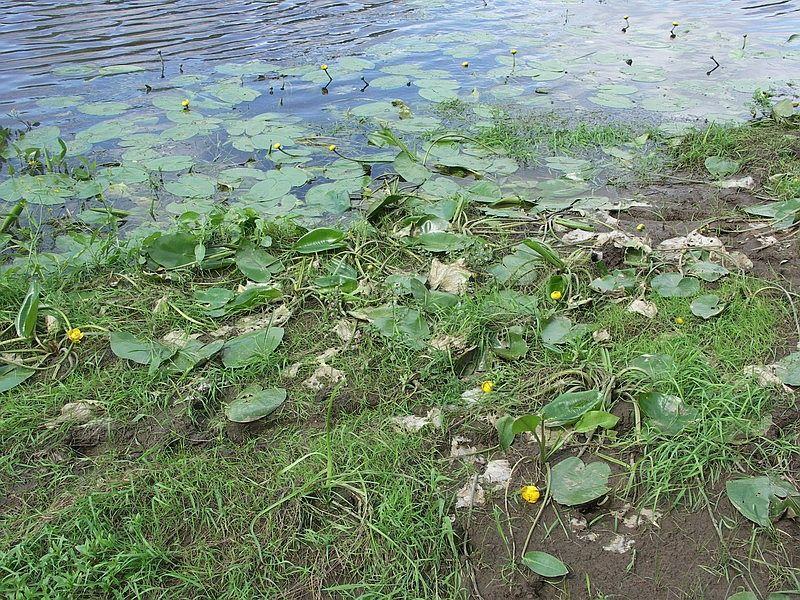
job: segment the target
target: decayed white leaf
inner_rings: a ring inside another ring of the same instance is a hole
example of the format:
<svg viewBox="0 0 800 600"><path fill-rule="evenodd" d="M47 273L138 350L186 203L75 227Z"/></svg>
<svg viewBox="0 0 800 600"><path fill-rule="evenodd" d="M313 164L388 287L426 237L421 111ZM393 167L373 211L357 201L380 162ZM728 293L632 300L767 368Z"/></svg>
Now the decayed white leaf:
<svg viewBox="0 0 800 600"><path fill-rule="evenodd" d="M438 290L458 295L463 294L468 289L468 282L473 273L464 266L464 259L460 259L450 264L444 264L434 258L431 264L430 273L428 279L431 290Z"/></svg>
<svg viewBox="0 0 800 600"><path fill-rule="evenodd" d="M200 333L190 335L189 333L181 330L175 330L169 332L163 336L162 341L166 344L178 348L182 348L186 346L189 340L194 340L200 337Z"/></svg>
<svg viewBox="0 0 800 600"><path fill-rule="evenodd" d="M420 417L415 415L409 415L405 416L401 416L390 419L391 423L400 429L409 432L415 432L419 431L426 426L431 424L430 420L424 417Z"/></svg>
<svg viewBox="0 0 800 600"><path fill-rule="evenodd" d="M456 436L451 439L451 447L450 458L457 458L466 455L473 455L477 450L477 448L473 446L468 446L470 440L463 436Z"/></svg>
<svg viewBox="0 0 800 600"><path fill-rule="evenodd" d="M307 388L318 391L329 385L336 384L345 379L345 374L341 371L323 363L319 365L310 377L304 381L302 385Z"/></svg>
<svg viewBox="0 0 800 600"><path fill-rule="evenodd" d="M618 534L613 537L609 543L603 546L603 549L607 551L623 554L629 551L635 545L635 540L626 537Z"/></svg>
<svg viewBox="0 0 800 600"><path fill-rule="evenodd" d="M772 364L770 365L754 365L746 366L743 371L745 375L757 377L758 385L762 387L779 387L783 385L781 379L776 375L777 365Z"/></svg>
<svg viewBox="0 0 800 600"><path fill-rule="evenodd" d="M357 329L356 323L347 319L341 319L336 324L333 330L340 339L346 343L351 341L355 336Z"/></svg>
<svg viewBox="0 0 800 600"><path fill-rule="evenodd" d="M462 393L461 397L466 403L471 404L477 403L481 398L485 395L481 388L471 388Z"/></svg>
<svg viewBox="0 0 800 600"><path fill-rule="evenodd" d="M499 460L493 460L488 463L484 472L480 477L480 481L485 484L490 485L495 489L502 489L511 476L511 467L509 461L504 459Z"/></svg>
<svg viewBox="0 0 800 600"><path fill-rule="evenodd" d="M628 308L628 312L639 314L648 318L653 319L658 313L658 309L654 303L640 299L635 299Z"/></svg>
<svg viewBox="0 0 800 600"><path fill-rule="evenodd" d="M753 262L743 253L739 251L733 251L728 254L728 256L732 261L735 267L742 270L749 270L753 268Z"/></svg>
<svg viewBox="0 0 800 600"><path fill-rule="evenodd" d="M610 334L606 328L601 330L593 331L592 336L593 340L597 343L609 342L612 338L611 334Z"/></svg>
<svg viewBox="0 0 800 600"><path fill-rule="evenodd" d="M93 419L101 412L102 408L99 402L91 400L83 400L77 402L67 403L62 407L59 415L45 424L48 429L56 428L65 423L71 423L77 425L81 425L87 423Z"/></svg>
<svg viewBox="0 0 800 600"><path fill-rule="evenodd" d="M719 238L711 236L705 236L696 231L692 231L689 235L666 239L657 246L657 250L666 251L682 251L691 249L724 250L724 246L722 242Z"/></svg>
<svg viewBox="0 0 800 600"><path fill-rule="evenodd" d="M721 181L713 182L712 185L719 188L728 189L734 189L738 188L745 189L753 189L756 184L752 176L747 176L739 179L730 179Z"/></svg>
<svg viewBox="0 0 800 600"><path fill-rule="evenodd" d="M292 379L296 377L302 365L302 362L296 362L291 365L282 371L281 376L287 379Z"/></svg>
<svg viewBox="0 0 800 600"><path fill-rule="evenodd" d="M456 508L468 508L472 506L477 506L485 504L485 493L482 487L476 482L474 478L471 478L457 493Z"/></svg>
<svg viewBox="0 0 800 600"><path fill-rule="evenodd" d="M433 408L427 412L426 417L421 417L414 415L401 416L392 418L390 421L400 429L409 432L417 432L429 425L436 428L441 427L443 422L441 409Z"/></svg>
<svg viewBox="0 0 800 600"><path fill-rule="evenodd" d="M430 346L441 351L462 351L466 349L467 345L466 339L460 336L454 336L446 334L442 334L431 339Z"/></svg>
<svg viewBox="0 0 800 600"><path fill-rule="evenodd" d="M561 239L564 244L571 245L587 242L595 238L597 234L594 232L575 229L564 234Z"/></svg>

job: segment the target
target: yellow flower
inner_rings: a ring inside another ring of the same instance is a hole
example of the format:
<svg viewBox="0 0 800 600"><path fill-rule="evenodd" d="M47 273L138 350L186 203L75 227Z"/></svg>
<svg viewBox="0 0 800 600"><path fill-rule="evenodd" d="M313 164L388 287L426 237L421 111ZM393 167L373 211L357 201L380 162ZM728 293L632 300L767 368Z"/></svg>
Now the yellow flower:
<svg viewBox="0 0 800 600"><path fill-rule="evenodd" d="M190 104L190 103L188 99L184 99L181 103L181 104L184 109L188 109Z"/></svg>
<svg viewBox="0 0 800 600"><path fill-rule="evenodd" d="M516 55L517 53L517 49L511 49L510 52L512 55Z"/></svg>
<svg viewBox="0 0 800 600"><path fill-rule="evenodd" d="M675 323L678 325L682 325L686 322L685 321L682 317L678 317L675 319Z"/></svg>
<svg viewBox="0 0 800 600"><path fill-rule="evenodd" d="M673 21L672 24L673 27L675 27L679 26L679 22L675 21Z"/></svg>
<svg viewBox="0 0 800 600"><path fill-rule="evenodd" d="M326 71L328 70L328 65L326 64L322 64L320 67L321 70Z"/></svg>
<svg viewBox="0 0 800 600"><path fill-rule="evenodd" d="M527 485L522 487L520 491L522 499L531 504L535 503L539 500L541 495L539 489L534 485Z"/></svg>
<svg viewBox="0 0 800 600"><path fill-rule="evenodd" d="M487 380L481 383L481 389L484 393L488 393L487 394L492 392L494 388L494 382L489 380Z"/></svg>
<svg viewBox="0 0 800 600"><path fill-rule="evenodd" d="M328 146L328 150L331 152L335 152L337 150L337 146L333 144L332 144Z"/></svg>
<svg viewBox="0 0 800 600"><path fill-rule="evenodd" d="M275 142L272 146L273 149L276 150L280 150L281 148L282 147L280 142Z"/></svg>
<svg viewBox="0 0 800 600"><path fill-rule="evenodd" d="M645 224L641 223L640 223L636 226L636 230L640 232L645 230Z"/></svg>
<svg viewBox="0 0 800 600"><path fill-rule="evenodd" d="M465 61L463 61L461 66L464 68L468 68L469 66L469 62Z"/></svg>
<svg viewBox="0 0 800 600"><path fill-rule="evenodd" d="M553 290L555 291L551 292L550 297L552 300L557 301L561 299L562 297L562 292L558 290Z"/></svg>
<svg viewBox="0 0 800 600"><path fill-rule="evenodd" d="M67 338L73 343L79 343L84 337L84 333L78 328L70 328L66 333Z"/></svg>
<svg viewBox="0 0 800 600"><path fill-rule="evenodd" d="M623 19L627 21L630 18L628 17L630 16L626 15L622 17L624 18Z"/></svg>

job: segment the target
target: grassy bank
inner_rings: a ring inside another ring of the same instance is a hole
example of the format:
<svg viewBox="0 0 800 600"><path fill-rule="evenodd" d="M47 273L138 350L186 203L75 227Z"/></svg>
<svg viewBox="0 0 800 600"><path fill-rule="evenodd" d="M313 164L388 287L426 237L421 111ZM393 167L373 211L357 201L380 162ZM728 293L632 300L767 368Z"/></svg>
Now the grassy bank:
<svg viewBox="0 0 800 600"><path fill-rule="evenodd" d="M548 536L558 522L586 514L600 522L624 502L664 512L712 513L726 560L711 556L688 576L711 572L731 590L777 591L799 588L791 508L770 491L767 516L733 510L725 490L727 482L767 477L790 486L798 454L795 359L768 370L769 387L745 369L772 364L795 351L798 335L793 295L781 285L752 278L732 250L718 245L662 247L666 234L600 218L620 211L584 200L561 179L557 191L495 184L492 170L501 158L533 159L543 148L582 157L603 147L645 148L640 132L590 125L569 129L497 121L468 136L432 137L414 149L384 130L380 141L398 155L393 166L404 175L377 175L352 202L362 211L346 231L263 217L250 208L222 207L204 215L186 214L167 228L119 236L120 216L108 212L100 225L64 218L52 246L39 245L36 227L22 219L5 242L10 261L0 287L4 373L0 429L3 528L0 537L0 590L11 597L460 598L481 588L487 560L500 562L490 576L505 589L536 590L540 597L613 597L616 590L585 586L602 561L572 562ZM737 161L726 176L757 172L761 192L788 199L798 177L792 130L713 127L656 150L660 164L699 168L710 155ZM537 526L541 506L547 534L530 548L558 554L572 573L566 578L544 576L520 557L525 537L505 521L528 505L519 495L522 485L536 485L542 494L518 522ZM571 456L609 472L580 490L589 475L559 478L557 466ZM473 527L484 514L505 539L499 554L481 547ZM648 575L675 594L687 594L683 581L666 567ZM496 486L485 475L488 461L506 461L516 469ZM745 535L761 553L727 545L726 528ZM581 503L552 491L563 486L584 495ZM456 190L441 175L467 175ZM716 597L704 580L695 597Z"/></svg>

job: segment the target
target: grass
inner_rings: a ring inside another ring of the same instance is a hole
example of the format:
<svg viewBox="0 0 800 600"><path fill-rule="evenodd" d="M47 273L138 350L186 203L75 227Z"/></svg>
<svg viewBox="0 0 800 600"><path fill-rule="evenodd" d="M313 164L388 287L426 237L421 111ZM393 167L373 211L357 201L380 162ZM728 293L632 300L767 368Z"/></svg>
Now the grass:
<svg viewBox="0 0 800 600"><path fill-rule="evenodd" d="M711 156L719 156L740 162L739 174L751 175L773 196L780 199L788 199L800 196L800 136L795 125L764 121L755 124L735 125L712 124L705 128L691 132L677 145L672 149L674 159L678 167L704 171L704 161Z"/></svg>
<svg viewBox="0 0 800 600"><path fill-rule="evenodd" d="M730 477L746 474L782 475L800 448L795 425L766 437L765 420L790 399L741 375L746 365L770 363L784 355L791 313L782 296L758 281L735 275L706 287L728 303L723 313L707 321L691 316L687 298L663 298L646 288L646 271L637 274L637 291L656 304L659 315L649 320L627 311L628 302L593 294L587 284L602 273L585 252L563 247L564 268L537 259L530 283L499 285L486 270L507 255L535 224L488 219L471 206L452 225L461 232L483 230L483 238L466 251L435 255L446 264L459 257L475 275L470 291L449 304L424 286L393 292L385 278L405 273L428 274L434 255L405 244L395 233L397 212L372 223L358 222L347 233L345 248L315 255L298 255L293 246L303 230L287 223L268 223L232 211L211 215L198 235L209 245L270 242L286 269L275 276L290 314L281 346L242 369L226 368L215 358L181 375L120 360L110 349L107 332L124 330L152 342L177 329L208 339L219 327L237 324L242 316L274 316L275 305L261 304L229 317L210 317L193 293L213 287L235 288L245 280L233 265L217 269L155 269L137 243L99 236L91 253L77 253L61 261L35 250L2 274L0 320L6 323L0 343L13 344L12 323L33 272L42 280L42 302L64 313L88 335L66 353L62 331L48 332L41 318L36 337L19 355L42 349L65 362L53 379L47 370L0 397L0 476L6 489L0 536L0 593L12 597L426 598L461 599L470 583L463 550L467 545L463 513L455 509L455 495L477 466L447 459L453 437L464 434L486 459L509 456L497 449L496 417L538 412L561 391L591 388L610 390L606 408L623 417L615 432L598 433L562 450L574 454L580 446L615 465L614 490L617 499L664 507L705 509L708 493ZM621 127L510 120L497 112L478 139L519 158L632 143L637 133ZM335 334L336 323L387 302L417 311L435 340L449 339L443 350L400 332L407 323L396 323L391 336L361 322L357 337L345 342ZM677 395L698 415L678 436L662 432L634 412L637 396L650 390ZM269 417L251 424L234 424L225 418L225 407L251 384L285 387L289 400ZM735 152L724 133L686 138L676 155L690 167L709 152ZM541 329L555 315L589 327L587 334L555 348L542 343ZM315 280L343 258L358 275L356 291L321 291ZM491 351L512 325L522 327L528 351L518 360L492 360ZM671 355L676 367L653 379L625 369L644 353ZM98 420L86 428L52 421L69 402L90 402ZM441 409L444 424L412 433L397 430L393 417L425 414ZM345 377L315 390L304 383L322 362ZM552 301L546 287L557 272L571 281L567 295L575 305ZM468 403L462 396L485 380L494 382L495 390ZM796 570L774 557L778 581L796 581ZM489 490L489 505L502 532L502 496ZM439 107L453 119L462 118L465 108L454 103ZM597 343L589 333L604 330L611 340ZM425 205L415 195L413 212Z"/></svg>

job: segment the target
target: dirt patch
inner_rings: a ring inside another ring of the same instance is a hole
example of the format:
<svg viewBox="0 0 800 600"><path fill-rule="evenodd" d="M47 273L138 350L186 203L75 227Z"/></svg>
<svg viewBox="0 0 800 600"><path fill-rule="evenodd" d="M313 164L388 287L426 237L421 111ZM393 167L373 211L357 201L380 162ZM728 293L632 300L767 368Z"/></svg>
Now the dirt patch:
<svg viewBox="0 0 800 600"><path fill-rule="evenodd" d="M753 220L741 209L768 202L767 198L759 197L751 191L739 189L720 189L707 184L699 183L664 182L651 185L629 192L651 205L647 207L635 207L617 214L624 230L632 234L646 235L655 247L663 240L685 235L702 227L705 234L719 237L728 252L738 251L748 257L753 264L750 274L768 279L788 281L792 287L800 285L800 243L792 231L774 231L766 222ZM644 234L637 233L635 227L640 224L645 224Z"/></svg>
<svg viewBox="0 0 800 600"><path fill-rule="evenodd" d="M510 520L506 517L503 491L496 492L485 506L475 507L469 520L462 511L458 517L469 554L469 564L473 574L472 596L490 600L511 598L528 599L596 598L605 594L616 599L655 599L704 598L723 599L739 590L754 589L763 594L780 587L769 570L747 556L752 527L738 515L720 490L709 491L714 510L676 511L666 514L632 506L617 499L610 499L600 504L579 509L548 505L531 535L528 551L539 550L555 555L569 567L571 573L562 580L541 578L521 565L515 571L511 555L513 545L519 558L540 505L524 503L512 493L522 485L537 482L537 467L524 464L514 471L508 505ZM777 524L776 537L784 543L786 567L800 567L800 557L792 542L799 529L794 521L782 521ZM758 546L775 561L781 554L775 550L774 538L759 534Z"/></svg>

